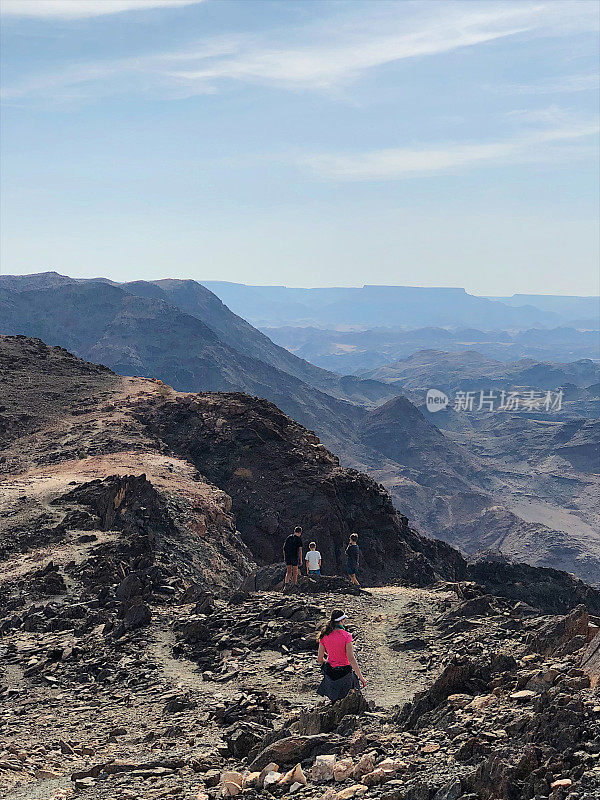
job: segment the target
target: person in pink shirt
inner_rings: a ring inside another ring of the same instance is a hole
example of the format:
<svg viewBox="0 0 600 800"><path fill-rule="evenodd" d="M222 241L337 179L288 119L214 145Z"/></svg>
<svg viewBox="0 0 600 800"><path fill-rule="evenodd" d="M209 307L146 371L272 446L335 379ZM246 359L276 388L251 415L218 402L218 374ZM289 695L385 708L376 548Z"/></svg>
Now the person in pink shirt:
<svg viewBox="0 0 600 800"><path fill-rule="evenodd" d="M317 690L317 694L329 698L332 702L344 698L351 690L358 690L366 685L366 681L362 673L354 654L352 635L341 625L348 616L342 611L333 611L330 618L318 635L317 640L319 644L317 660L321 666L323 674L323 678Z"/></svg>

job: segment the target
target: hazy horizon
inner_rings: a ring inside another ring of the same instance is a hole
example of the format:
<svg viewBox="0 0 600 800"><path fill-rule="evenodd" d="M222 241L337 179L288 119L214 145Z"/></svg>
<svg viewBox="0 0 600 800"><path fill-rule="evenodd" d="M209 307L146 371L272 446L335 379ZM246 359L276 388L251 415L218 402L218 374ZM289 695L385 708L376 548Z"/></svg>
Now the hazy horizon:
<svg viewBox="0 0 600 800"><path fill-rule="evenodd" d="M259 288L277 288L310 290L315 289L361 289L367 287L433 289L455 289L477 297L492 299L501 299L516 296L560 297L565 298L586 298L593 299L600 297L598 293L588 295L558 294L539 291L531 292L515 292L504 295L491 295L479 294L471 291L466 287L454 285L436 285L426 286L422 284L396 284L368 283L349 285L342 284L299 286L288 284L251 283L247 282L197 277L181 277L170 274L164 274L157 278L150 278L139 276L135 276L127 278L114 278L107 274L100 274L88 276L62 272L51 268L45 270L20 272L6 272L0 268L0 276L33 276L53 273L76 280L83 280L87 281L107 279L116 283L123 283L139 281L178 280L192 280L202 285L217 282Z"/></svg>

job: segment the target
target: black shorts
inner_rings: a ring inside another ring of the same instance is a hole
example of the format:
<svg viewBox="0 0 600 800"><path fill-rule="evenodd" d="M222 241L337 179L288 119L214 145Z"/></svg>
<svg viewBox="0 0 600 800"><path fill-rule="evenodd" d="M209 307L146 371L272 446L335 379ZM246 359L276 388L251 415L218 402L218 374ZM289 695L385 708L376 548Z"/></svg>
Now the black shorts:
<svg viewBox="0 0 600 800"><path fill-rule="evenodd" d="M285 554L285 562L286 566L294 566L298 567L299 563L298 555L293 556L291 555Z"/></svg>

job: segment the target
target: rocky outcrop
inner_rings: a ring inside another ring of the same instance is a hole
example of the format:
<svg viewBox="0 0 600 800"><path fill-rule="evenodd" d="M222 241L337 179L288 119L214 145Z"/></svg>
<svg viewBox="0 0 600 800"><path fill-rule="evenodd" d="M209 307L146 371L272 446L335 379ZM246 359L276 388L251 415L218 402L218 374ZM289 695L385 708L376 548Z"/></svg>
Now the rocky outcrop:
<svg viewBox="0 0 600 800"><path fill-rule="evenodd" d="M345 560L345 549L350 533L358 533L362 555L361 574L368 582L401 579L423 586L439 577L458 579L465 574L465 564L457 552L441 542L428 540L410 529L407 519L396 512L386 491L367 476L341 467L337 459L320 442L316 435L304 429L269 402L240 394L200 394L177 397L175 401L139 405L137 418L176 454L190 461L210 480L222 488L232 497L237 523L243 539L260 563L280 560L284 539L297 523L303 526L306 541L315 540L323 557L324 571L342 571Z"/></svg>
<svg viewBox="0 0 600 800"><path fill-rule="evenodd" d="M478 561L469 565L469 574L472 579L484 585L490 593L503 596L513 600L520 600L548 613L563 614L571 610L578 604L584 604L592 614L600 614L600 590L590 587L575 577L565 572L551 568L535 567L525 564L512 562L505 559Z"/></svg>

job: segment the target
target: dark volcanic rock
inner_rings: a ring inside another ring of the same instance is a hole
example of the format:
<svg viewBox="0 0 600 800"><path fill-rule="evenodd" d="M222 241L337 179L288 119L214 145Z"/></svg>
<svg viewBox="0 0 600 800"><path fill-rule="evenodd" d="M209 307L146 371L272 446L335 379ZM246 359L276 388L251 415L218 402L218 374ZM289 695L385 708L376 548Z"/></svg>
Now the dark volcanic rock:
<svg viewBox="0 0 600 800"><path fill-rule="evenodd" d="M268 746L256 756L249 766L250 770L262 770L267 764L274 762L281 766L293 765L306 759L311 758L318 754L327 753L334 753L339 747L339 738L331 734L318 734L309 736L302 736L296 735L283 738Z"/></svg>
<svg viewBox="0 0 600 800"><path fill-rule="evenodd" d="M398 722L408 728L421 725L420 718L445 701L452 694L465 693L474 694L484 692L494 675L515 670L517 665L514 659L510 656L502 654L494 654L490 657L478 660L464 656L454 656L450 662L429 689L422 693L416 695L415 700L404 707L397 716Z"/></svg>
<svg viewBox="0 0 600 800"><path fill-rule="evenodd" d="M574 638L578 636L584 636L584 642L587 635L589 623L589 616L584 605L580 605L568 614L557 618L552 617L542 623L530 638L528 643L532 651L547 655L551 655Z"/></svg>
<svg viewBox="0 0 600 800"><path fill-rule="evenodd" d="M284 539L296 524L303 525L306 542L315 539L323 556L324 570L342 571L345 559L344 552L350 532L358 532L362 558L360 573L366 581L379 582L395 578L424 586L439 577L459 579L465 575L466 567L460 555L442 542L426 539L409 528L407 519L396 512L386 491L371 479L353 470L344 469L313 433L307 431L267 401L240 394L200 394L139 409L139 418L176 453L190 461L232 497L237 521L244 540L259 561L265 563L280 559Z"/></svg>
<svg viewBox="0 0 600 800"><path fill-rule="evenodd" d="M506 560L484 560L469 564L469 574L472 579L484 585L489 593L518 601L523 601L547 613L565 614L579 604L584 604L591 613L600 614L600 590L592 588L568 573L551 568L533 567L526 564L510 562Z"/></svg>

